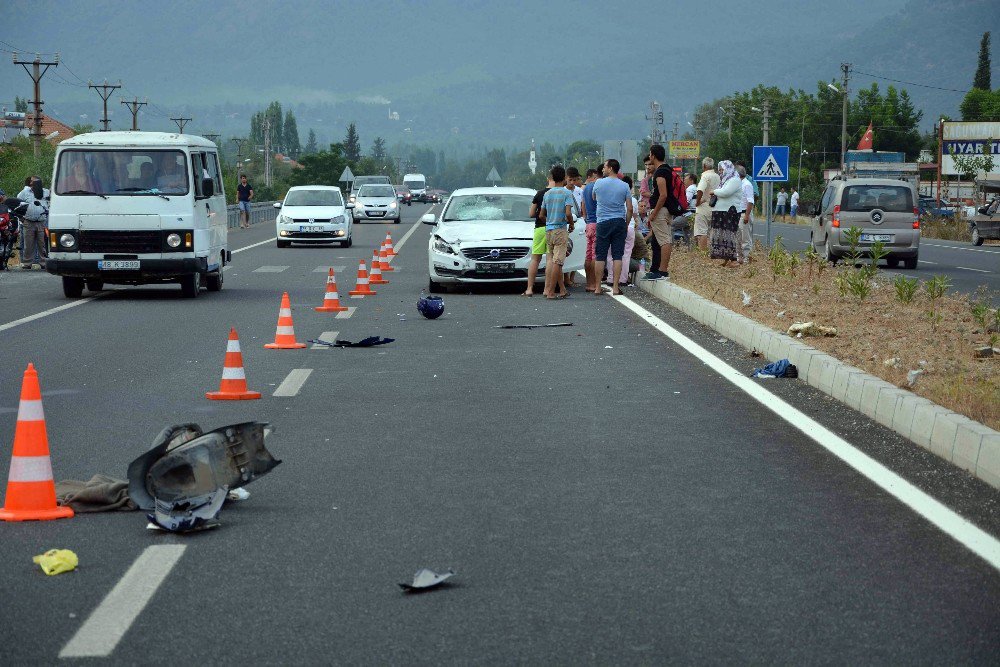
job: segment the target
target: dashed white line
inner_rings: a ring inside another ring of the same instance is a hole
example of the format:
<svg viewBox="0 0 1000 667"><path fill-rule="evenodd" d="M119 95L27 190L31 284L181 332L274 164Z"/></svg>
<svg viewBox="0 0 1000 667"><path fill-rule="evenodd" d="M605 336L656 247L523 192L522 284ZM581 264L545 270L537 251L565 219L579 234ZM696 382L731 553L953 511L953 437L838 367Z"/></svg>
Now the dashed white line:
<svg viewBox="0 0 1000 667"><path fill-rule="evenodd" d="M257 273L279 273L283 272L291 267L288 266L273 266L265 265L253 270L252 272Z"/></svg>
<svg viewBox="0 0 1000 667"><path fill-rule="evenodd" d="M1000 249L995 250L971 247L940 244L923 241L922 240L921 245L965 251L993 254L1000 254Z"/></svg>
<svg viewBox="0 0 1000 667"><path fill-rule="evenodd" d="M329 331L321 333L317 340L332 343L336 342L339 331ZM311 349L328 349L329 346L315 343L311 347Z"/></svg>
<svg viewBox="0 0 1000 667"><path fill-rule="evenodd" d="M186 545L175 545L148 546L59 653L59 658L106 657L111 653L145 607L176 564L186 549Z"/></svg>
<svg viewBox="0 0 1000 667"><path fill-rule="evenodd" d="M937 265L940 263L926 260L918 260L920 264L921 263L926 264Z"/></svg>
<svg viewBox="0 0 1000 667"><path fill-rule="evenodd" d="M954 268L961 269L975 272L986 273L992 273L991 271L987 270L980 269L968 267L958 266Z"/></svg>
<svg viewBox="0 0 1000 667"><path fill-rule="evenodd" d="M72 308L88 303L93 300L109 294L111 292L101 292L103 293L77 300L31 315L0 325L0 332L5 331L41 318Z"/></svg>
<svg viewBox="0 0 1000 667"><path fill-rule="evenodd" d="M311 374L313 369L293 369L277 388L272 395L275 397L292 397L297 395Z"/></svg>
<svg viewBox="0 0 1000 667"><path fill-rule="evenodd" d="M338 274L346 270L346 266L319 266L312 271L315 273L328 273L329 269L331 268Z"/></svg>
<svg viewBox="0 0 1000 667"><path fill-rule="evenodd" d="M347 319L351 318L357 309L354 307L348 307L348 311L342 311L337 313L336 316L337 319ZM356 298L362 298L361 296Z"/></svg>
<svg viewBox="0 0 1000 667"><path fill-rule="evenodd" d="M416 231L418 227L422 227L424 225L418 220L397 243L393 243L393 249L397 252L401 249L410 236ZM436 204L430 207L423 215L426 215L432 212L436 205Z"/></svg>

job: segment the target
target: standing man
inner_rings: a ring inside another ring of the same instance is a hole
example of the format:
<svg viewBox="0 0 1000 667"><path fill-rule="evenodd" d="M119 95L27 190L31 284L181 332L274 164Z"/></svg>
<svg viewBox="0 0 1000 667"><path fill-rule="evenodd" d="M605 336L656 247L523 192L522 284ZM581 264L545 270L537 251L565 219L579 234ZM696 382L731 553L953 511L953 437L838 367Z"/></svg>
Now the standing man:
<svg viewBox="0 0 1000 667"><path fill-rule="evenodd" d="M594 184L594 195L596 199L596 229L595 252L597 259L595 263L595 272L598 283L595 295L604 293L600 283L603 277L609 248L612 258L611 276L616 277L612 282L612 295L622 295L617 278L620 274L627 236L627 220L631 220L633 216L631 194L628 185L619 178L620 164L617 159L608 159L603 166L603 177Z"/></svg>
<svg viewBox="0 0 1000 667"><path fill-rule="evenodd" d="M24 239L24 249L21 258L21 270L30 270L35 262L44 270L46 261L44 249L47 238L46 229L48 209L45 199L45 192L40 181L32 181L31 190L31 195L27 200L27 205L22 224L22 235Z"/></svg>
<svg viewBox="0 0 1000 667"><path fill-rule="evenodd" d="M715 161L710 157L705 157L702 161L703 170L696 190L696 207L694 231L695 240L699 249L708 251L708 236L711 224L712 210L710 203L710 194L720 186L720 176L715 170Z"/></svg>
<svg viewBox="0 0 1000 667"><path fill-rule="evenodd" d="M522 295L532 297L539 264L542 256L546 254L546 238L545 221L541 217L541 208L544 196L554 185L550 174L547 187L537 191L532 201L529 211L529 215L535 222L531 255L527 271L527 282L526 289ZM548 292L543 293L548 297Z"/></svg>
<svg viewBox="0 0 1000 667"><path fill-rule="evenodd" d="M566 187L571 193L574 199L573 218L574 222L582 217L582 205L583 187L582 178L577 168L573 166L566 168L567 183ZM575 272L566 272L564 276L564 281L567 286L574 285Z"/></svg>
<svg viewBox="0 0 1000 667"><path fill-rule="evenodd" d="M674 173L670 166L665 163L666 150L662 145L654 144L649 148L649 158L653 173L650 201L649 225L652 230L654 241L659 248L659 262L644 276L644 280L657 280L670 277L668 270L672 247L672 228L673 216L667 207L667 200L673 184Z"/></svg>
<svg viewBox="0 0 1000 667"><path fill-rule="evenodd" d="M596 276L595 261L596 221L596 200L594 196L594 184L597 180L599 173L597 169L591 168L586 171L586 184L582 189L582 196L581 209L586 223L585 228L586 248L584 265L587 284L585 290L589 292L598 291L600 279Z"/></svg>
<svg viewBox="0 0 1000 667"><path fill-rule="evenodd" d="M752 213L755 203L755 198L752 184L747 176L746 166L737 166L737 173L741 181L742 193L741 197L740 226L742 253L742 258L745 263L750 263L750 256L753 246L753 228Z"/></svg>
<svg viewBox="0 0 1000 667"><path fill-rule="evenodd" d="M546 276L544 292L547 299L563 299L569 295L564 282L563 268L568 244L568 234L574 230L573 213L575 201L571 192L566 187L566 169L560 165L555 165L550 172L553 187L547 191L543 197L539 218L545 224L546 248Z"/></svg>
<svg viewBox="0 0 1000 667"><path fill-rule="evenodd" d="M799 204L799 194L795 188L793 188L790 200L790 205L791 209L790 213L793 223L796 222L798 212Z"/></svg>
<svg viewBox="0 0 1000 667"><path fill-rule="evenodd" d="M237 188L238 199L238 203L241 219L240 227L245 229L250 227L250 220L251 202L254 195L254 191L252 187L248 182L246 174L240 175L240 183Z"/></svg>
<svg viewBox="0 0 1000 667"><path fill-rule="evenodd" d="M785 219L786 205L788 196L784 187L782 187L777 195L776 208L776 215L780 215L783 221Z"/></svg>

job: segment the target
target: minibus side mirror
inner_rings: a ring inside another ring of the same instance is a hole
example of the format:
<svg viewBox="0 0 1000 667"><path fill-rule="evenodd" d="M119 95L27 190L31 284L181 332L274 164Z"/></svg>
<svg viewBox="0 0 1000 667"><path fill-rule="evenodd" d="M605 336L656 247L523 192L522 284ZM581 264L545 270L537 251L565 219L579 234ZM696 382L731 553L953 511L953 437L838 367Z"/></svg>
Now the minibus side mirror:
<svg viewBox="0 0 1000 667"><path fill-rule="evenodd" d="M203 178L202 181L202 195L205 197L210 197L214 196L214 179L210 178Z"/></svg>

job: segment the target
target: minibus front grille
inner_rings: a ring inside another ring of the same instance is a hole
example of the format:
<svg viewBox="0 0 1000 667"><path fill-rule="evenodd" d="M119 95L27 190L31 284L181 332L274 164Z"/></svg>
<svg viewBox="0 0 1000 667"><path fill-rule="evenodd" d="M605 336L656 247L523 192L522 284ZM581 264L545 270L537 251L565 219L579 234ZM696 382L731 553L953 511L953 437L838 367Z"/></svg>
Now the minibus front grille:
<svg viewBox="0 0 1000 667"><path fill-rule="evenodd" d="M127 254L150 253L158 253L162 251L161 231L120 231L86 230L80 233L79 246L80 252L89 253L123 253Z"/></svg>

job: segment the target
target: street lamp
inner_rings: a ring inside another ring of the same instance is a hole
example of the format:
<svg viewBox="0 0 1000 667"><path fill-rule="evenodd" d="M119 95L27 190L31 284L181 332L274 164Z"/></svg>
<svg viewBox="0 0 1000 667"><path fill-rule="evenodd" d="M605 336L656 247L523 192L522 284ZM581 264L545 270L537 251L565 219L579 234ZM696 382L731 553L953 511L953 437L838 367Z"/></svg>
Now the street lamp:
<svg viewBox="0 0 1000 667"><path fill-rule="evenodd" d="M828 82L827 86L830 90L843 95L842 127L841 138L841 162L840 169L842 177L846 175L846 160L847 130L846 126L847 122L847 90L846 86L842 89Z"/></svg>
<svg viewBox="0 0 1000 667"><path fill-rule="evenodd" d="M802 149L800 152L798 170L798 174L796 191L799 191L801 187L801 179L802 157L808 154L808 150Z"/></svg>

